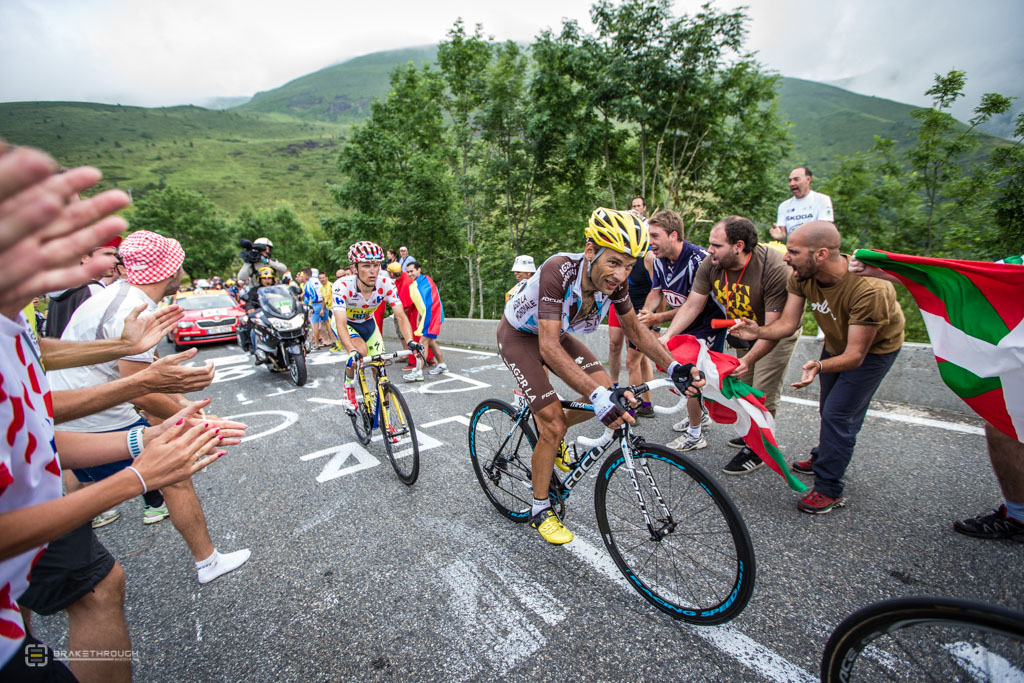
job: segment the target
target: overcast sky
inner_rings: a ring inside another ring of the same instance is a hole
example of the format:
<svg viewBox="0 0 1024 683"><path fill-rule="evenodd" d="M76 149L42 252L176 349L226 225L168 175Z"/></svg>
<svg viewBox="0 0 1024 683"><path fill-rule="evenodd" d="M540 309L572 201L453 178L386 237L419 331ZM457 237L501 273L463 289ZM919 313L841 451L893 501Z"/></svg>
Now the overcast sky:
<svg viewBox="0 0 1024 683"><path fill-rule="evenodd" d="M349 0L293 0L273 2L258 0L0 0L0 101L73 100L156 106L204 102L212 97L247 96L352 57L376 51L440 42L458 16L471 26L479 22L495 38L529 41L544 27L559 28L563 17L575 18L588 28L590 0L520 0L502 3L459 0L356 2ZM917 104L928 103L922 93L931 85L934 75L955 67L968 71L970 107L985 90L1024 97L1024 3L1020 0L820 0L748 0L751 19L748 45L766 65L786 76L829 82L844 79L851 90ZM676 13L697 11L700 1L676 0ZM731 9L738 2L715 0L718 8Z"/></svg>

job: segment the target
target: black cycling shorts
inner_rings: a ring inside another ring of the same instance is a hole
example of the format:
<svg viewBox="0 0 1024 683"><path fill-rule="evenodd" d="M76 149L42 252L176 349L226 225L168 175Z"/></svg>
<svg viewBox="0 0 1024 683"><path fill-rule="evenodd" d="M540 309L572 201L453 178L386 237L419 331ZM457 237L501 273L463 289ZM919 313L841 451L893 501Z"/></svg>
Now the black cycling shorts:
<svg viewBox="0 0 1024 683"><path fill-rule="evenodd" d="M19 604L41 615L51 615L65 609L93 590L113 569L115 560L99 540L92 528L90 521L50 543L31 571L28 590L18 599Z"/></svg>

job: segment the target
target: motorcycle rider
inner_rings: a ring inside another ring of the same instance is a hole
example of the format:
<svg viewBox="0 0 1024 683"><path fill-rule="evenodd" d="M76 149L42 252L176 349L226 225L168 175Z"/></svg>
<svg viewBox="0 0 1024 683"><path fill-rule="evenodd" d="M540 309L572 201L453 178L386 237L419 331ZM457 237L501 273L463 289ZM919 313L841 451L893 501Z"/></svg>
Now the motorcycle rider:
<svg viewBox="0 0 1024 683"><path fill-rule="evenodd" d="M253 247L262 253L262 260L255 264L247 262L243 265L236 277L239 282L253 278L257 271L257 268L270 267L279 275L284 275L288 270L285 264L272 258L273 243L265 236L253 241Z"/></svg>
<svg viewBox="0 0 1024 683"><path fill-rule="evenodd" d="M276 278L274 269L268 266L264 266L259 269L258 273L259 277L257 285L249 288L245 300L244 306L246 313L249 318L250 350L255 350L256 346L255 341L255 326L253 321L256 311L260 309L259 296L259 289L266 286L272 286L276 284Z"/></svg>

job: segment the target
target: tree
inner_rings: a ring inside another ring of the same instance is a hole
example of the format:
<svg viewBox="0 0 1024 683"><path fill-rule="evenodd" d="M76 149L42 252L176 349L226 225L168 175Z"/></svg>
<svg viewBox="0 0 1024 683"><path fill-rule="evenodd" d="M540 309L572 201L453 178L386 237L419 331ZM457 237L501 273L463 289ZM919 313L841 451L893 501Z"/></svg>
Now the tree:
<svg viewBox="0 0 1024 683"><path fill-rule="evenodd" d="M1012 104L1012 99L995 93L984 94L967 128L963 129L948 111L954 102L962 97L966 79L965 72L953 69L944 76L936 75L934 85L924 94L932 96L933 107L911 111L911 117L918 121L917 142L907 155L907 160L914 173L909 187L923 195L923 215L919 225L924 255L930 255L934 250L945 251L942 232L969 233L986 212L977 210L986 202L985 190L992 184L991 167L977 166L965 173L964 164L965 156L979 146L974 130L994 115L1006 112Z"/></svg>
<svg viewBox="0 0 1024 683"><path fill-rule="evenodd" d="M480 275L480 258L477 248L477 234L485 213L483 191L482 167L486 164L487 150L480 139L479 110L484 100L484 76L493 51L491 42L484 37L482 26L477 25L473 36L467 35L460 18L448 33L448 39L439 46L438 63L446 88L441 105L451 122L448 134L450 141L448 162L455 179L455 185L460 201L456 213L465 236L465 253L460 256L466 264L469 287L469 317L473 317L476 310L483 316L484 283Z"/></svg>
<svg viewBox="0 0 1024 683"><path fill-rule="evenodd" d="M128 218L133 229L147 229L178 240L185 250L184 271L193 279L224 273L238 252L237 242L226 221L212 202L198 192L171 187L150 192L136 201Z"/></svg>

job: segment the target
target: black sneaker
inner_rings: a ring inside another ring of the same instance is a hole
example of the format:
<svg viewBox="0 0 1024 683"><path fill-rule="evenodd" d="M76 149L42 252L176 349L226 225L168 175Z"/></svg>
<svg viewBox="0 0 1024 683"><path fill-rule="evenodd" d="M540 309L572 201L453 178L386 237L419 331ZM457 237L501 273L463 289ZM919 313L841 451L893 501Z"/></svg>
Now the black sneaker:
<svg viewBox="0 0 1024 683"><path fill-rule="evenodd" d="M728 441L728 445L732 447L739 448L746 448L745 443L742 437L737 437Z"/></svg>
<svg viewBox="0 0 1024 683"><path fill-rule="evenodd" d="M1015 541L1019 543L1024 543L1024 524L1007 516L1005 505L1001 505L991 513L976 516L976 517L954 522L953 527L956 532L973 537L978 538Z"/></svg>
<svg viewBox="0 0 1024 683"><path fill-rule="evenodd" d="M635 417L651 418L655 418L655 413L653 410L653 406L641 406L635 410Z"/></svg>
<svg viewBox="0 0 1024 683"><path fill-rule="evenodd" d="M723 469L724 473L730 475L742 475L750 473L764 467L765 463L752 451L748 448L744 447L729 462Z"/></svg>

